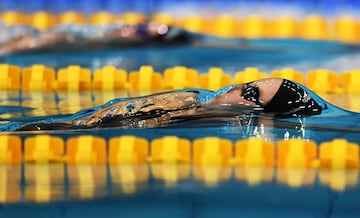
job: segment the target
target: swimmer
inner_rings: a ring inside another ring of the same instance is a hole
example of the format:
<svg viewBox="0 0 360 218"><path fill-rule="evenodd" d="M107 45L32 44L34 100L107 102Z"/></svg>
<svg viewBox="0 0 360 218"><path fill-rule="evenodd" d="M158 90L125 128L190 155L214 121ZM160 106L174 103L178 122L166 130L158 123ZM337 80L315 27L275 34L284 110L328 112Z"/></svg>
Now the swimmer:
<svg viewBox="0 0 360 218"><path fill-rule="evenodd" d="M39 130L66 129L79 129L113 127L130 128L144 128L166 126L175 123L182 122L192 119L246 116L258 115L279 118L285 118L311 116L320 114L325 107L312 93L297 83L285 79L275 78L269 78L238 85L231 85L214 92L204 90L190 89L161 93L129 99L115 99L101 106L81 111L64 120L47 120L35 123L24 125L17 130Z"/></svg>
<svg viewBox="0 0 360 218"><path fill-rule="evenodd" d="M45 31L40 31L27 26L21 27L17 27L16 31L12 30L16 27L10 27L4 26L0 31L4 36L0 36L0 56L11 54L11 53L45 49L70 49L96 47L100 47L107 46L112 48L115 46L122 47L149 44L160 44L187 43L189 40L186 34L183 30L175 28L163 24L149 23L135 25L115 24L111 24L102 26L69 24L65 25L58 25Z"/></svg>

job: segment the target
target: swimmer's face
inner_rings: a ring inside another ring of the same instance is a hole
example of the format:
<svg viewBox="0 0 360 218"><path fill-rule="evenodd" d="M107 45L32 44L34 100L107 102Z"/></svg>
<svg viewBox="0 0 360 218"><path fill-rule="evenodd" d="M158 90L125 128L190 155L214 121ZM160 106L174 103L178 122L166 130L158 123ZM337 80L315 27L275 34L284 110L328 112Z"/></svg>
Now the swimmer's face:
<svg viewBox="0 0 360 218"><path fill-rule="evenodd" d="M269 78L235 86L227 92L215 98L211 103L213 104L227 106L248 106L253 107L254 111L268 113L280 117L308 116L320 114L323 109L312 97L306 90L297 84L288 80L276 78Z"/></svg>
<svg viewBox="0 0 360 218"><path fill-rule="evenodd" d="M244 106L248 106L256 108L256 107L260 108L268 104L272 99L278 90L284 79L272 78L268 78L270 79L265 79L259 80L249 83L236 86L227 92L215 98L212 103L219 105L224 105L224 106L228 105L237 106L235 105Z"/></svg>

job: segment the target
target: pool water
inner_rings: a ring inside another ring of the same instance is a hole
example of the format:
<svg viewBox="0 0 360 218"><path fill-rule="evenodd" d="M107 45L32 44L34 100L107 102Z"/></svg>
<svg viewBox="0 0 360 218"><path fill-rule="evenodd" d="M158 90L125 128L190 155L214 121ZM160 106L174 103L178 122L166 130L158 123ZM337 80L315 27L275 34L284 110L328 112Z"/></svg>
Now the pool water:
<svg viewBox="0 0 360 218"><path fill-rule="evenodd" d="M38 217L77 217L84 214L88 217L98 217L105 214L109 217L156 217L160 216L183 217L231 217L235 216L276 217L356 217L359 212L359 203L357 199L359 194L358 175L358 170L337 171L296 169L250 168L210 166L206 167L192 167L188 165L117 165L108 166L104 165L71 165L65 166L61 164L43 165L36 165L29 164L22 166L0 168L0 172L4 170L8 170L9 182L7 188L7 198L9 202L1 206L0 213L1 217L23 217L33 213ZM133 175L132 180L127 176Z"/></svg>
<svg viewBox="0 0 360 218"><path fill-rule="evenodd" d="M50 53L46 51L26 54L16 54L3 57L7 63L22 66L27 66L43 62L48 66L57 69L62 68L75 63L83 67L95 70L107 65L113 65L129 72L137 69L141 66L149 64L157 71L161 72L168 67L183 66L194 68L200 73L206 73L212 67L221 67L224 71L232 76L238 71L250 66L268 73L276 69L290 66L295 69L305 72L311 69L328 67L332 70L342 72L351 69L360 68L359 53L356 47L346 46L334 42L318 42L295 40L248 40L249 46L238 46L234 48L216 48L211 44L204 44L207 46L179 46L127 48L119 50L97 50L89 52L78 51ZM35 121L43 116L50 118L75 113L83 109L101 105L112 99L138 96L140 94L127 91L103 92L90 91L78 92L18 92L3 92L1 99L0 116L4 122L13 121ZM316 128L310 127L314 119L300 118L284 129L284 123L280 120L263 123L262 120L254 119L249 120L250 126L264 126L266 133L261 137L274 141L284 138L284 134L288 134L290 138L301 138L314 140L319 143L337 138L344 138L355 143L360 141L358 125L354 116L342 116L341 120L334 118L320 119L321 126L317 120ZM253 136L254 129L249 129L249 125L242 126L237 123L226 120L211 121L207 120L201 122L187 122L167 128L151 129L143 129L95 130L68 131L70 135L84 133L99 135L108 137L125 134L144 135L149 139L162 135L175 135L191 139L208 136L216 136L236 140ZM333 104L351 111L360 111L359 96L355 94L320 94L321 97ZM141 95L151 94L151 92L142 92ZM63 135L64 131L53 133ZM218 44L224 44L221 40Z"/></svg>
<svg viewBox="0 0 360 218"><path fill-rule="evenodd" d="M359 142L360 138L359 134L359 130L352 116L346 116L339 120L336 118L321 118L321 115L318 119L329 123L315 126L311 125L314 118L301 118L293 120L290 124L284 120L272 120L257 118L248 118L244 120L240 120L231 118L191 121L184 122L166 127L152 128L136 128L126 129L122 128L100 129L90 129L72 130L29 132L13 132L12 134L25 136L35 134L44 133L66 137L74 136L84 134L89 134L109 138L114 136L127 135L145 136L149 140L166 135L174 135L192 140L198 138L210 136L215 136L230 139L234 141L241 139L246 139L253 136L259 136L265 139L275 142L284 138L286 134L288 138L300 138L313 140L319 143L337 138L343 138L353 142ZM0 107L0 115L4 123L20 121L30 123L45 119L64 117L70 114L73 114L81 110L104 104L110 100L120 96L123 97L129 96L125 93L117 92L101 93L83 92L81 93L20 93L22 95L11 93L5 96ZM346 107L351 108L352 97L356 100L356 96L342 96L327 95L328 99L332 100L334 104ZM262 133L256 132L256 128L259 128L263 128Z"/></svg>
<svg viewBox="0 0 360 218"><path fill-rule="evenodd" d="M223 39L213 42L209 40L201 38L204 43L200 44L187 43L183 45L166 46L158 47L149 46L132 48L106 49L94 49L90 51L81 50L81 49L70 51L60 50L56 52L41 51L7 55L1 58L1 62L22 66L30 66L34 64L46 63L46 66L58 69L74 64L93 70L98 69L106 65L112 65L129 71L134 70L138 70L141 66L150 65L160 72L169 67L180 66L197 69L199 73L207 73L210 67L220 67L227 73L232 74L247 67L257 67L260 71L269 72L273 70L288 67L304 72L313 69L321 68L328 69L339 73L359 68L360 52L357 45L345 45L335 42L310 41L298 40L288 40L284 39L280 40L249 40L238 42L233 42L228 39Z"/></svg>
<svg viewBox="0 0 360 218"><path fill-rule="evenodd" d="M18 166L0 165L0 199L3 203L0 207L0 217L22 217L32 214L37 217L97 217L101 216L112 217L231 217L240 216L263 217L357 217L360 213L358 170L311 169L256 168L232 166L196 166L184 164L160 164L153 163L141 165L23 164ZM290 67L304 71L316 68L329 68L339 72L360 67L359 54L356 48L329 43L325 46L320 43L314 45L319 46L316 50L311 43L303 47L299 41L289 47L289 43L255 41L243 48L217 48L205 46L180 46L133 48L118 50L77 51L52 53L45 51L41 52L10 55L3 58L4 62L21 66L43 63L57 69L74 63L94 70L109 64L128 70L136 70L142 65L150 64L158 71L178 65L182 65L194 68L203 73L207 72L210 67L218 66L231 75L245 67L252 66L266 72L283 67ZM229 139L233 142L256 135L275 142L285 137L308 139L320 143L337 138L341 138L360 144L360 126L356 121L343 119L324 120L321 126L306 126L311 117L294 123L284 123L280 121L273 121L263 126L259 120L252 120L252 124L243 126L227 120L190 122L164 128L134 129L124 129L120 128L29 132L14 132L10 134L24 138L35 135L46 134L68 138L81 135L93 135L108 139L115 136L132 135L143 137L149 140L170 135L192 140L203 137L212 136ZM24 120L31 122L43 117L57 117L102 104L113 98L132 96L127 92L78 92L74 93L54 92L15 92L1 92L0 101L0 116L3 123ZM322 97L341 107L360 112L359 95L323 95ZM262 130L254 133L257 126L262 126Z"/></svg>

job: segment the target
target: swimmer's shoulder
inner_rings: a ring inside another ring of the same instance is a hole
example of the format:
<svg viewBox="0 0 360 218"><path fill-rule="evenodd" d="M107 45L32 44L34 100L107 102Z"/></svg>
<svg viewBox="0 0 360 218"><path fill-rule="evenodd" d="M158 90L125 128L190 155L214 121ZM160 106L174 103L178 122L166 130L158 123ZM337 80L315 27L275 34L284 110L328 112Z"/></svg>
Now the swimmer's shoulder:
<svg viewBox="0 0 360 218"><path fill-rule="evenodd" d="M198 94L198 96L197 100L201 103L205 104L211 100L212 99L227 92L232 89L236 85L228 85L218 90L214 91L202 89L188 89L184 90L184 91L196 93Z"/></svg>

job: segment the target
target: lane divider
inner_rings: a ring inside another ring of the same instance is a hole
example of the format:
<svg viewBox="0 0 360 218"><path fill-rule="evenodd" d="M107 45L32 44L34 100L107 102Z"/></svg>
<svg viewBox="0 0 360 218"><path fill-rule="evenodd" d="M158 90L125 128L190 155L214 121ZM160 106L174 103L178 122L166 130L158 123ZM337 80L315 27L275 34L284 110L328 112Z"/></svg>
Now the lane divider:
<svg viewBox="0 0 360 218"><path fill-rule="evenodd" d="M320 146L319 155L320 167L329 168L359 168L359 148L357 144L348 142L343 139L334 139L334 141L321 143Z"/></svg>
<svg viewBox="0 0 360 218"><path fill-rule="evenodd" d="M67 161L70 164L81 164L85 163L90 164L106 164L106 142L104 138L87 135L82 135L84 136L75 137L68 139L66 143Z"/></svg>
<svg viewBox="0 0 360 218"><path fill-rule="evenodd" d="M189 163L191 158L190 159L191 149L191 144L189 140L180 138L173 136L165 136L165 137L157 139L152 140L150 150L151 150L151 154L147 161L154 163L160 162L163 163Z"/></svg>
<svg viewBox="0 0 360 218"><path fill-rule="evenodd" d="M129 77L130 89L132 91L152 91L161 90L162 88L163 80L162 76L159 72L155 72L152 66L141 66L139 70L140 71L133 71L129 73Z"/></svg>
<svg viewBox="0 0 360 218"><path fill-rule="evenodd" d="M39 11L28 14L17 11L5 11L0 14L0 19L7 25L29 25L41 31L47 30L57 25L72 24L82 25L86 24L97 25L105 25L117 23L124 23L132 25L140 24L146 22L153 22L180 27L192 32L213 35L219 37L239 37L252 39L253 38L300 38L308 40L334 40L346 43L355 44L360 42L358 35L360 31L360 21L353 17L347 16L338 16L331 20L319 14L311 14L301 18L296 18L289 16L278 16L274 18L269 18L253 14L242 18L238 18L228 14L221 14L211 17L204 17L197 15L191 15L179 18L170 14L158 13L148 16L140 13L130 12L126 12L122 14L115 14L105 11L99 11L87 16L81 13L74 11L67 11L60 14L55 14L44 11Z"/></svg>
<svg viewBox="0 0 360 218"><path fill-rule="evenodd" d="M318 148L315 142L311 141L304 140L298 139L292 139L290 140L280 140L277 145L277 166L283 168L289 167L300 168L309 168L318 166L317 161L316 163L317 158Z"/></svg>
<svg viewBox="0 0 360 218"><path fill-rule="evenodd" d="M133 136L123 136L121 137L111 138L109 141L108 160L109 164L142 164L149 160L148 156L150 152L149 147L149 143L146 139Z"/></svg>
<svg viewBox="0 0 360 218"><path fill-rule="evenodd" d="M174 136L167 136L149 141L145 138L128 135L110 138L108 141L104 138L87 135L69 138L65 141L59 137L48 135L40 135L28 137L22 140L18 136L0 135L0 163L6 164L35 163L48 163L89 164L127 164L156 163L171 163L175 164L190 163L197 165L212 165L227 166L234 165L250 167L306 168L318 168L355 169L359 167L359 144L349 142L344 139L335 139L318 145L313 141L298 139L281 140L275 143L254 137L244 140L240 140L234 143L230 140L216 137L199 138L192 141Z"/></svg>
<svg viewBox="0 0 360 218"><path fill-rule="evenodd" d="M347 93L360 93L360 80L355 78L359 78L360 74L360 70L351 70L353 71L345 72L343 73L341 77L341 84L343 84L344 92Z"/></svg>
<svg viewBox="0 0 360 218"><path fill-rule="evenodd" d="M21 137L5 135L0 135L0 164L21 164L22 160L22 142L20 138Z"/></svg>
<svg viewBox="0 0 360 218"><path fill-rule="evenodd" d="M66 68L59 69L57 73L57 90L60 91L76 92L77 91L86 91L90 90L91 84L91 72L89 69L83 68L77 65L71 65Z"/></svg>
<svg viewBox="0 0 360 218"><path fill-rule="evenodd" d="M174 67L165 69L163 73L164 81L164 89L167 90L172 90L197 87L196 86L198 85L198 80L199 76L198 72L194 69L187 68L182 66L176 66Z"/></svg>
<svg viewBox="0 0 360 218"><path fill-rule="evenodd" d="M0 64L0 89L3 90L20 90L20 67L6 64Z"/></svg>
<svg viewBox="0 0 360 218"><path fill-rule="evenodd" d="M63 138L46 135L39 135L32 137L26 138L24 142L24 153L23 151L24 156L23 158L24 162L29 163L33 162L38 163L42 163L63 162L64 154L65 150L64 146L64 142Z"/></svg>
<svg viewBox="0 0 360 218"><path fill-rule="evenodd" d="M233 83L233 79L232 78L229 74L225 74L222 69L217 67L212 67L214 68L210 68L208 74L201 74L199 77L199 83L200 87L205 89L214 90L220 89L220 88L230 84Z"/></svg>
<svg viewBox="0 0 360 218"><path fill-rule="evenodd" d="M250 138L246 140L240 140L236 142L235 147L235 158L238 158L238 164L245 166L258 167L273 167L275 162L275 145L271 142L262 140L261 138Z"/></svg>
<svg viewBox="0 0 360 218"><path fill-rule="evenodd" d="M298 83L303 84L305 83L304 73L301 72L293 69L291 68L282 68L284 69L276 70L272 71L270 75L271 77L275 77L282 78L298 82ZM310 78L309 79L310 81Z"/></svg>
<svg viewBox="0 0 360 218"><path fill-rule="evenodd" d="M315 70L310 70L307 75L307 86L312 90L315 92L322 93L341 93L343 90L340 89L339 84L340 77L337 73L330 71L326 69L317 69Z"/></svg>
<svg viewBox="0 0 360 218"><path fill-rule="evenodd" d="M261 72L257 68L253 67L248 67L243 70L245 71L240 71L236 72L234 79L234 82L237 84L241 84L261 79L268 78L269 76L267 73Z"/></svg>
<svg viewBox="0 0 360 218"><path fill-rule="evenodd" d="M360 69L356 69L342 73L333 72L327 69L319 69L309 70L306 74L291 68L286 68L273 71L269 73L262 72L258 69L253 67L246 68L242 71L237 71L233 77L229 73L225 73L222 68L217 67L213 67L209 69L208 73L200 74L194 69L178 66L165 69L164 72L156 72L152 66L141 66L138 71L132 71L128 73L123 69L118 69L113 66L105 66L92 72L90 69L84 68L77 65L71 65L66 68L62 68L58 70L42 65L35 65L21 69L20 67L6 64L0 64L0 90L42 91L44 92L53 91L65 92L96 91L120 91L143 92L141 91L154 92L168 90L192 88L198 88L216 90L232 83L239 84L270 77L279 77L293 80L307 86L314 91L320 94L333 93L340 94L344 93L351 94L360 94L360 87L358 78Z"/></svg>
<svg viewBox="0 0 360 218"><path fill-rule="evenodd" d="M103 68L95 70L93 74L92 73L93 78L92 83L92 89L95 91L105 91L122 90L126 90L130 88L128 82L128 76L126 71L122 69L118 69L113 66L104 66Z"/></svg>
<svg viewBox="0 0 360 218"><path fill-rule="evenodd" d="M229 165L232 157L232 142L227 139L223 139L215 137L206 137L208 138L198 139L194 140L193 145L193 163L196 165Z"/></svg>
<svg viewBox="0 0 360 218"><path fill-rule="evenodd" d="M56 74L54 69L47 67L43 65L34 65L30 67L23 68L21 74L21 83L22 83L21 87L23 91L50 91L55 89L55 84L56 86L55 80Z"/></svg>

